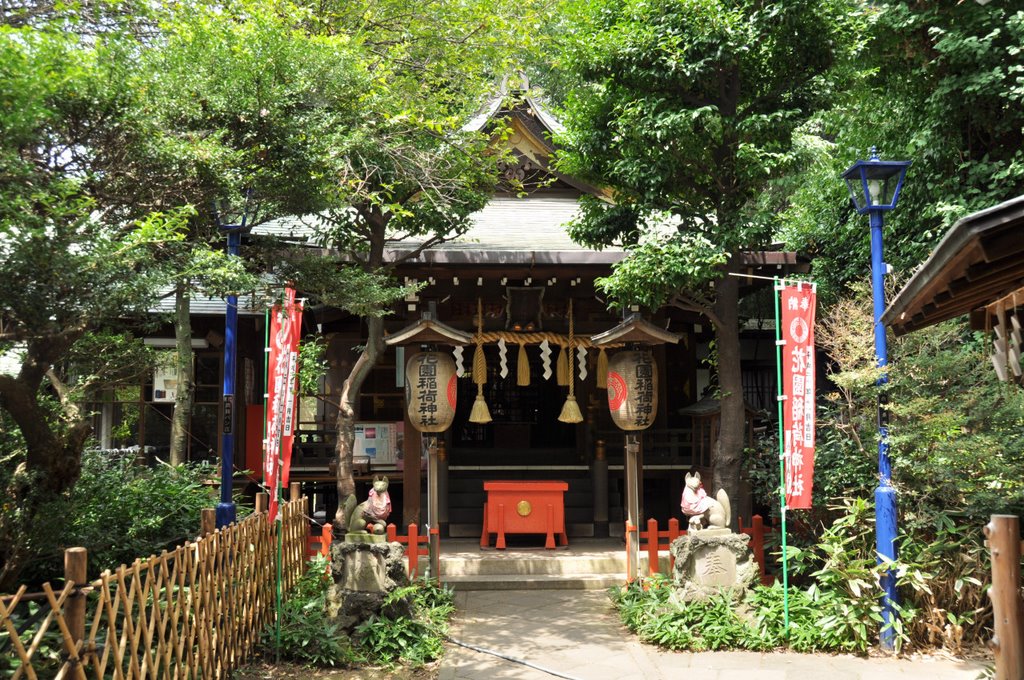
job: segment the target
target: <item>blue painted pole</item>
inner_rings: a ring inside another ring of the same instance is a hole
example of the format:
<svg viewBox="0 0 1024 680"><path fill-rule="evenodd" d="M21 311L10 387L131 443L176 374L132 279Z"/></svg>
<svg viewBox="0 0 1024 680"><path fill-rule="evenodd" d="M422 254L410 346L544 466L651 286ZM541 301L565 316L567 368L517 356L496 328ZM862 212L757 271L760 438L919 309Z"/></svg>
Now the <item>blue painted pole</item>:
<svg viewBox="0 0 1024 680"><path fill-rule="evenodd" d="M235 436L235 398L237 314L237 295L232 294L227 297L225 324L223 394L223 407L220 502L216 508L216 524L218 528L225 527L236 520L236 507L232 497L233 485L233 460ZM228 230L228 255L235 257L239 255L241 236L240 229Z"/></svg>
<svg viewBox="0 0 1024 680"><path fill-rule="evenodd" d="M896 490L891 485L891 461L889 455L888 430L888 415L884 396L880 393L878 399L878 427L879 431L878 454L879 485L875 490L876 516L876 549L879 554L891 560L896 560L897 512ZM884 283L885 267L883 260L883 219L881 211L871 209L870 214L873 304L874 308L874 329L876 360L879 367L887 366L887 350L886 329L880 320L885 309ZM885 651L892 651L895 647L895 632L890 625L898 615L895 609L898 599L895 574L889 569L882 578L882 603L883 629L880 633L880 644ZM888 372L883 372L876 383L880 388L888 382Z"/></svg>

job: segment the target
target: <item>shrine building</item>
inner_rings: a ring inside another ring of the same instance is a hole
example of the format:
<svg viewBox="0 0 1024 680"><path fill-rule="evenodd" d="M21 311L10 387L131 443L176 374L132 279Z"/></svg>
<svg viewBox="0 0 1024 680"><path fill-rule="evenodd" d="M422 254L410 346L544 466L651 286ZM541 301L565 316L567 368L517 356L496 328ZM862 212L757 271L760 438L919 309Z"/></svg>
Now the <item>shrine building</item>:
<svg viewBox="0 0 1024 680"><path fill-rule="evenodd" d="M481 537L486 482L564 482L565 527L569 537L622 535L628 485L634 484L637 518L682 519L679 506L684 473L695 469L710 480L711 453L718 433L718 404L708 396L713 377L705 361L713 334L709 320L669 307L648 315L613 313L595 282L625 255L621 249L590 250L573 242L565 232L584 195L606 198L600 189L557 172L549 164L560 125L535 97L521 93L496 96L467 126L484 131L498 118L513 131L505 139L515 160L503 168L505 181L464 236L428 249L396 269L398 279L423 284L421 291L397 303L384 321L389 345L359 395L355 470L359 496L363 497L374 474L388 474L396 524L426 523L428 506L435 508L441 537ZM334 308L310 307L303 316L303 331L326 338L329 368L320 385L323 398L302 397L291 474L326 519L334 516L335 504L336 398L366 336L363 319ZM174 395L162 386L167 375L158 371L151 382L102 395L97 404L97 430L103 447L137 446L142 460L165 456ZM218 460L224 419L220 402L224 301L194 299L192 313L197 383L188 458ZM405 361L426 346L452 354L460 368L453 424L437 438L435 478L427 480L428 459L420 435L406 415ZM657 396L652 425L638 434L640 446L634 458L625 455L626 434L612 422L606 385L598 385L599 368L635 341L651 342ZM239 306L236 468L249 470L250 492L260 480L263 409L263 311ZM744 278L743 370L750 438L759 419L774 413L775 367L771 299L761 280ZM768 277L807 270L794 254L780 251L743 253L748 274ZM252 232L307 243L310 229L297 217L255 226ZM583 421L569 424L558 419L571 392ZM471 413L479 392L488 407L491 422L472 422ZM173 348L173 330L169 326L149 342ZM733 511L750 516L750 498L734 500ZM477 339L482 347L484 366L473 366ZM564 355L572 339L572 365Z"/></svg>

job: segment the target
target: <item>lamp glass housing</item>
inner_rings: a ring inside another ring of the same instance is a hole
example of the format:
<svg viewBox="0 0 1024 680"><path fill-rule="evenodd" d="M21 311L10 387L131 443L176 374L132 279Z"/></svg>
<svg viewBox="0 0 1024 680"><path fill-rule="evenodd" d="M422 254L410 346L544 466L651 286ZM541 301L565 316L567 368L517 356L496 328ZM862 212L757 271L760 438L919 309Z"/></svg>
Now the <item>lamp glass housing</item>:
<svg viewBox="0 0 1024 680"><path fill-rule="evenodd" d="M906 173L911 161L881 161L875 155L870 161L859 160L843 173L842 177L846 182L850 196L858 213L862 214L875 210L892 210L896 206Z"/></svg>

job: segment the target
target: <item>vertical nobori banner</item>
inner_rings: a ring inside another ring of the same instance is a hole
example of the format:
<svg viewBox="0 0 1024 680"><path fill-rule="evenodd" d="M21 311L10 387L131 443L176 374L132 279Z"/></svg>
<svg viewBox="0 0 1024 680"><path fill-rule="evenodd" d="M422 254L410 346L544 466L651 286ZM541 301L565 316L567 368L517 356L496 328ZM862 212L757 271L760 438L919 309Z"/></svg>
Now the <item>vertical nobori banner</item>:
<svg viewBox="0 0 1024 680"><path fill-rule="evenodd" d="M811 507L813 482L815 435L815 364L814 331L816 293L813 284L801 285L785 286L781 291L782 369L784 400L784 447L786 507L793 509L806 509Z"/></svg>
<svg viewBox="0 0 1024 680"><path fill-rule="evenodd" d="M295 303L295 290L286 287L285 305L275 305L271 313L271 321L267 383L266 436L264 443L264 482L270 494L269 517L271 521L276 518L278 499L278 475L281 475L282 486L287 485L290 468L291 452L294 436L295 404L297 392L297 359L301 327L302 305Z"/></svg>

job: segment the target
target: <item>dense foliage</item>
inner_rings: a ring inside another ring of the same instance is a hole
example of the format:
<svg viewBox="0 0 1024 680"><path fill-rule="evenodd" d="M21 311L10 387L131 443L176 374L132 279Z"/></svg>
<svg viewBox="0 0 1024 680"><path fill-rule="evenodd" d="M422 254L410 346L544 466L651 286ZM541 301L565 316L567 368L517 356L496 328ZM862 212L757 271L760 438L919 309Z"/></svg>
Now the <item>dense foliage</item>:
<svg viewBox="0 0 1024 680"><path fill-rule="evenodd" d="M307 569L285 600L279 614L280 624L280 655L282 659L323 667L344 666L360 662L361 656L348 641L338 625L331 623L327 615L327 596L331 583L329 564L325 557L319 556L310 562ZM270 625L263 632L261 640L261 651L266 655L276 654L278 641L274 625Z"/></svg>
<svg viewBox="0 0 1024 680"><path fill-rule="evenodd" d="M411 236L422 248L465 230L468 215L483 204L493 185L497 156L485 153L487 137L460 128L516 48L501 33L519 25L534 5L490 0L434 3L427 9L381 0L361 4L229 2L142 6L118 0L89 11L32 1L1 11L0 134L0 351L15 350L22 366L16 375L0 375L0 407L18 430L9 459L14 473L5 492L20 510L0 519L0 590L11 589L31 555L27 537L34 529L40 507L67 495L79 477L81 453L90 436L89 416L72 396L78 375L69 368L76 343L97 330L138 330L136 323L170 289L176 296L179 391L172 428L173 442L185 442L192 383L188 300L198 291L220 295L265 285L225 255L215 217L232 224L242 188L251 188L259 220L287 214L320 214L317 242L350 258L351 266L303 265L302 256L280 250L258 261L262 270L288 278L307 273L310 293L327 303L371 318L370 359L361 363L341 407L358 402L359 382L382 336L375 322L405 290L392 282L384 248ZM217 216L211 205L219 198L230 205Z"/></svg>
<svg viewBox="0 0 1024 680"><path fill-rule="evenodd" d="M901 512L906 519L928 525L938 513L951 513L979 527L992 512L1024 512L1022 481L1024 477L1024 431L1021 427L1024 397L1020 390L999 381L987 357L988 340L959 321L952 321L890 340L890 380L886 390L891 415L890 442ZM831 360L826 370L831 384L819 413L815 484L816 507L810 517L817 518L828 514L827 506L833 498L869 496L876 483L877 445L877 376L871 332L872 312L869 289L862 285L830 307L819 319L817 341ZM766 505L777 481L770 472L772 443L764 443L764 456L752 471Z"/></svg>
<svg viewBox="0 0 1024 680"><path fill-rule="evenodd" d="M392 591L384 601L381 612L359 625L351 639L329 618L327 611L327 595L332 583L326 560L318 558L310 562L309 567L287 599L281 611L280 655L283 659L319 667L364 665L389 666L400 663L416 667L439 658L443 652L443 640L447 633L448 620L454 611L452 592L432 580L421 580ZM265 656L276 655L277 641L273 625L264 631L260 648Z"/></svg>
<svg viewBox="0 0 1024 680"><path fill-rule="evenodd" d="M736 648L762 650L787 647L796 651L840 651L864 654L876 644L882 623L880 573L893 566L903 598L893 625L897 646L920 648L943 647L958 654L981 643L992 613L981 582L988 567L980 544L943 516L935 518L930 534L917 525L900 535L900 558L895 565L879 563L875 551L873 504L856 498L833 508L835 520L811 541L789 546L789 627L787 635L781 574L773 587L758 586L741 597L735 605L727 593L704 602L683 603L675 600L671 584L663 577L636 583L611 593L624 623L646 640L673 649L699 650Z"/></svg>
<svg viewBox="0 0 1024 680"><path fill-rule="evenodd" d="M916 570L920 580L905 580L906 606L918 614L906 627L913 642L955 648L980 642L989 615L980 585L989 578L981 531L990 513L1024 513L1024 494L1020 493L1024 464L1021 423L1024 393L998 381L986 355L987 340L955 320L891 340L890 382L886 389L891 413L890 437L894 484L898 492L900 540L899 561L903 568ZM819 321L818 340L831 359L828 376L832 387L819 411L813 509L788 513L791 542L797 546L798 562L807 555L799 551L845 530L843 560L833 560L831 568L841 575L857 559L875 562L872 518L863 499L836 506L836 498L870 499L877 482L877 376L870 330L872 315L870 293L863 285L833 304ZM777 444L767 440L752 457L749 473L766 506L777 507ZM863 527L855 537L851 516ZM810 561L822 568L824 555Z"/></svg>
<svg viewBox="0 0 1024 680"><path fill-rule="evenodd" d="M780 583L770 587L759 585L735 602L729 593L720 594L703 601L685 602L674 599L671 583L664 577L652 577L612 591L612 599L624 624L644 640L674 650L697 651L739 649L766 651L784 647L803 652L821 651L866 653L872 641L872 619L857 618L863 613L833 590L791 588L789 594L789 635L787 641L782 587ZM871 606L865 598L864 605Z"/></svg>
<svg viewBox="0 0 1024 680"><path fill-rule="evenodd" d="M1019 3L883 2L865 3L865 24L858 33L856 58L849 85L835 105L821 112L798 131L796 143L801 170L778 184L786 207L780 216L780 226L788 244L815 257L814 275L829 300L841 294L846 283L859 279L868 268L869 247L866 218L854 213L838 175L856 158L866 158L869 146L878 146L883 158L913 160L898 209L886 216L885 260L904 272L912 270L957 218L1024 193L1024 118L1021 47L1024 42L1024 10Z"/></svg>
<svg viewBox="0 0 1024 680"><path fill-rule="evenodd" d="M374 617L360 625L356 631L356 639L370 662L376 664L390 664L399 661L416 666L438 659L443 653L443 641L447 634L448 620L454 611L453 592L433 580L423 580L393 591L385 601L381 615ZM385 612L391 604L405 599L411 607L412 616L387 616Z"/></svg>
<svg viewBox="0 0 1024 680"><path fill-rule="evenodd" d="M87 545L89 552L90 578L94 578L101 572L172 547L198 535L201 510L212 506L216 499L209 481L216 477L216 470L207 464L160 465L154 468L137 465L135 451L108 451L86 450L82 457L82 476L70 493L45 504L42 511L51 520L42 524L27 538L33 559L27 567L27 572L36 584L63 575L63 548ZM3 513L17 512L15 508L5 504Z"/></svg>
<svg viewBox="0 0 1024 680"><path fill-rule="evenodd" d="M744 420L740 354L737 280L727 274L742 271L741 252L769 247L773 236L772 209L761 200L771 181L790 167L794 130L829 104L851 47L856 4L843 1L752 2L745 0L658 2L612 0L569 5L559 83L566 88L564 151L560 154L559 169L608 188L613 203L595 199L584 203L583 215L569 232L578 242L595 247L624 244L630 255L599 283L619 305L638 304L655 310L666 304L708 318L714 325L723 426L713 462L714 484L738 499Z"/></svg>

